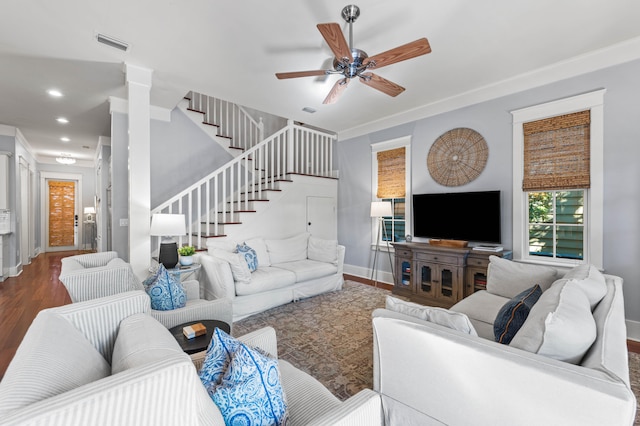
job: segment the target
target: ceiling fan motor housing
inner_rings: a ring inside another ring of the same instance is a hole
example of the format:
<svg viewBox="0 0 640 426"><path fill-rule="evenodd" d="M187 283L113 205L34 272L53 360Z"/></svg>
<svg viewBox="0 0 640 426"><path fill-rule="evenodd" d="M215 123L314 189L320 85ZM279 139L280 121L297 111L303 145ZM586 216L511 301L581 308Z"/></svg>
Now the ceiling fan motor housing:
<svg viewBox="0 0 640 426"><path fill-rule="evenodd" d="M338 72L342 74L346 77L351 78L358 76L362 72L367 69L367 65L363 66L364 61L368 58L367 53L359 49L353 48L351 51L352 59L352 63L346 63L335 58L333 62L334 69Z"/></svg>

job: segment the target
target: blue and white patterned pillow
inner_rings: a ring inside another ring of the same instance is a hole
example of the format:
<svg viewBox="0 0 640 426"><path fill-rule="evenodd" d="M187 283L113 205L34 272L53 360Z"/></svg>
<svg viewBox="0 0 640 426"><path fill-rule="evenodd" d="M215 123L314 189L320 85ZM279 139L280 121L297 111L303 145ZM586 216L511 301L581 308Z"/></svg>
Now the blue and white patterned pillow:
<svg viewBox="0 0 640 426"><path fill-rule="evenodd" d="M236 249L238 253L242 253L244 257L250 271L250 272L254 272L258 267L258 259L256 251L245 243L241 245L237 245Z"/></svg>
<svg viewBox="0 0 640 426"><path fill-rule="evenodd" d="M216 386L211 397L219 408L227 425L276 426L285 425L287 418L287 407L282 386L281 386L277 360L265 356L256 350L241 344L233 355L220 384Z"/></svg>
<svg viewBox="0 0 640 426"><path fill-rule="evenodd" d="M145 289L151 300L151 308L157 310L166 311L184 307L186 304L186 293L180 282L179 278L169 273L161 263L155 274L146 279L143 283Z"/></svg>
<svg viewBox="0 0 640 426"><path fill-rule="evenodd" d="M249 348L223 331L216 328L209 346L199 374L202 382L213 401L217 404L225 419L226 424L257 425L284 425L286 421L286 402L280 379L277 361L263 354L257 349Z"/></svg>
<svg viewBox="0 0 640 426"><path fill-rule="evenodd" d="M213 389L216 385L220 384L223 375L228 367L232 354L235 353L240 345L240 342L218 328L215 328L212 339L207 349L206 355L199 373L200 378L203 384L208 391Z"/></svg>

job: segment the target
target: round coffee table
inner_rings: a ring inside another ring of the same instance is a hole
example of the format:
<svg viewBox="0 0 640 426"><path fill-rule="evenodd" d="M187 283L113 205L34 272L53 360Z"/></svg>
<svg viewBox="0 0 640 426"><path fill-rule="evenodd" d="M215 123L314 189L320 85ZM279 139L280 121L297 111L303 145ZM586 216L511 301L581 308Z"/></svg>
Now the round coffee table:
<svg viewBox="0 0 640 426"><path fill-rule="evenodd" d="M227 333L230 333L230 325L222 321L214 320L202 320L198 321L193 321L180 324L168 330L173 334L173 335L184 352L188 354L192 354L206 350L211 340L215 328L219 328ZM183 328L197 323L201 323L205 326L207 331L206 334L190 339L186 338L183 333Z"/></svg>

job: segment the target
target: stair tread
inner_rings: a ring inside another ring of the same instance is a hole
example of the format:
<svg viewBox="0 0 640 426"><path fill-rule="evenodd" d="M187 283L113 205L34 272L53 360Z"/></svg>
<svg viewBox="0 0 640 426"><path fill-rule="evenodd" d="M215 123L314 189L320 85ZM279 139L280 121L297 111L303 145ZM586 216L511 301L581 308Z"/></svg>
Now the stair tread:
<svg viewBox="0 0 640 426"><path fill-rule="evenodd" d="M188 107L187 110L190 111L199 113L204 114L206 113L203 111L202 111Z"/></svg>

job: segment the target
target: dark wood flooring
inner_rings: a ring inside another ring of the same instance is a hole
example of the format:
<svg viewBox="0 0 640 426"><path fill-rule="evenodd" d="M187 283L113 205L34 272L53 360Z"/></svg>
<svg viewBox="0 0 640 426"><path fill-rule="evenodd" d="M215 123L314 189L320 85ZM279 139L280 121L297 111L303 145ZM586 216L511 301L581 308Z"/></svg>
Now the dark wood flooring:
<svg viewBox="0 0 640 426"><path fill-rule="evenodd" d="M24 267L20 276L8 278L0 284L0 380L4 374L8 365L13 357L29 326L39 311L43 309L71 303L68 293L58 278L60 272L61 258L87 252L70 251L68 252L44 253L33 259L31 264ZM629 350L633 352L640 352L640 342L628 341ZM369 280L353 276L345 275L345 278L363 282L372 285L375 284ZM390 286L376 282L379 287L391 288Z"/></svg>
<svg viewBox="0 0 640 426"><path fill-rule="evenodd" d="M20 276L7 278L4 282L0 283L0 379L4 374L7 367L13 357L29 326L39 311L43 309L71 303L68 293L58 278L61 265L61 258L82 253L77 251L45 253L34 258L31 264L25 266Z"/></svg>

